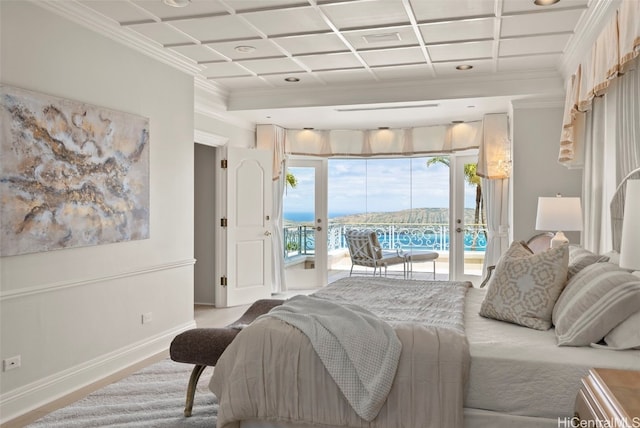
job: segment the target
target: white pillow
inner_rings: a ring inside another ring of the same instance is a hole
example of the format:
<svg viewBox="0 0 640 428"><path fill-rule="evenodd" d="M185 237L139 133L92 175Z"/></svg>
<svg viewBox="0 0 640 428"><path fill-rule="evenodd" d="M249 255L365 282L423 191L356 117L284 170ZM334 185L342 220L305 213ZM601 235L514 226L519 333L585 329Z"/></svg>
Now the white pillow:
<svg viewBox="0 0 640 428"><path fill-rule="evenodd" d="M640 311L639 311L629 317L605 336L604 341L610 347L621 350L628 349L640 349Z"/></svg>

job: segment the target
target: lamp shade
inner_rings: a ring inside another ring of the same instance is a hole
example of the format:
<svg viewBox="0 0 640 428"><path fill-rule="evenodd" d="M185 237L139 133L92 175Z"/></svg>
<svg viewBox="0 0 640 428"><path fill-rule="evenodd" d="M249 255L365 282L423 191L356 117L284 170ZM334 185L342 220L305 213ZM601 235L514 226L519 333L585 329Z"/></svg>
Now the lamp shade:
<svg viewBox="0 0 640 428"><path fill-rule="evenodd" d="M640 215L640 180L628 180L626 186L623 224L622 227L622 234L619 265L623 268L636 270L640 270L640 224L637 222Z"/></svg>
<svg viewBox="0 0 640 428"><path fill-rule="evenodd" d="M557 196L555 197L539 197L538 201L536 221L536 229L546 231L582 231L582 214L580 198L576 197L565 197Z"/></svg>

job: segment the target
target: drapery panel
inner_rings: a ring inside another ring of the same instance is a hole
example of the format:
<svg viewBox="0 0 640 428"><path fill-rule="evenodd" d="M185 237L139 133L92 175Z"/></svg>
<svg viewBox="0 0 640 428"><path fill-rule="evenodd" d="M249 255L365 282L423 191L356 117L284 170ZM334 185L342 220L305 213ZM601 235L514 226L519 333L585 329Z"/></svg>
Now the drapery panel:
<svg viewBox="0 0 640 428"><path fill-rule="evenodd" d="M626 73L611 83L610 88L604 97L594 99L592 110L586 113L584 146L585 154L582 197L584 214L583 246L592 251L600 253L619 249L620 239L620 227L616 227L615 222L621 223L623 207L619 207L620 216L613 218L611 214L610 205L618 183L630 172L640 166L640 81L639 59L636 59Z"/></svg>
<svg viewBox="0 0 640 428"><path fill-rule="evenodd" d="M483 178L481 182L482 184L484 204L487 209L487 243L483 265L483 276L486 276L488 266L495 266L501 256L509 246L509 208L508 203L509 183L509 179L489 179Z"/></svg>
<svg viewBox="0 0 640 428"><path fill-rule="evenodd" d="M482 122L477 169L476 174L481 177L489 179L500 179L509 178L511 171L511 143L509 138L508 123L508 117L506 113L486 114Z"/></svg>
<svg viewBox="0 0 640 428"><path fill-rule="evenodd" d="M258 125L256 131L256 146L260 149L264 149L272 151L273 161L273 189L272 193L273 197L273 217L271 221L272 229L271 233L272 251L272 292L276 293L286 291L286 286L284 266L283 218L283 213L282 204L286 181L285 129L274 125Z"/></svg>
<svg viewBox="0 0 640 428"><path fill-rule="evenodd" d="M584 162L584 113L591 109L594 97L601 96L607 92L613 79L631 70L638 61L634 61L640 54L640 0L623 0L613 19L609 22L598 37L589 54L579 66L575 73L567 82L567 90L562 132L560 141L559 162L568 167L582 167Z"/></svg>

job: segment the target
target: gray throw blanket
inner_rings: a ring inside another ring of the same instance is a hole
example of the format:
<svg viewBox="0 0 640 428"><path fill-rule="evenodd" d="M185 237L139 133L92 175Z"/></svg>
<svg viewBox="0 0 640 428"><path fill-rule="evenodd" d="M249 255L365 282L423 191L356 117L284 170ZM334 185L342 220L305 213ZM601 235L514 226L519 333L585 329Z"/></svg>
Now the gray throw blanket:
<svg viewBox="0 0 640 428"><path fill-rule="evenodd" d="M356 413L367 421L373 420L379 412L391 388L397 368L402 346L392 327L370 312L358 306L344 303L338 304L320 298L305 296L295 296L259 318L275 317L299 329L307 336L320 359Z"/></svg>

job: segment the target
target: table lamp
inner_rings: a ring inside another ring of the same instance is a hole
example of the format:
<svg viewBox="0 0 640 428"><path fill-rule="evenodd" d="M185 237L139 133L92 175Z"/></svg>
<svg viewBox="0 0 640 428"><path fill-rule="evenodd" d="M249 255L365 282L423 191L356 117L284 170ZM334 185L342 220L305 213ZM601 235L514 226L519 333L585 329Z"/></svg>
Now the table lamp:
<svg viewBox="0 0 640 428"><path fill-rule="evenodd" d="M582 231L582 213L581 209L580 198L576 197L563 197L559 194L555 197L539 197L538 201L536 223L536 230L549 231L557 232L551 241L551 249L564 244L568 244L569 241L562 231Z"/></svg>

